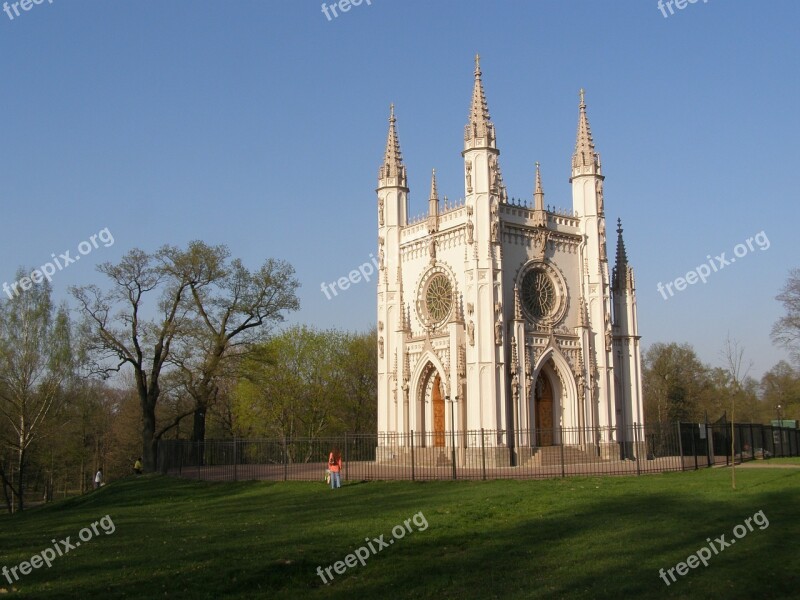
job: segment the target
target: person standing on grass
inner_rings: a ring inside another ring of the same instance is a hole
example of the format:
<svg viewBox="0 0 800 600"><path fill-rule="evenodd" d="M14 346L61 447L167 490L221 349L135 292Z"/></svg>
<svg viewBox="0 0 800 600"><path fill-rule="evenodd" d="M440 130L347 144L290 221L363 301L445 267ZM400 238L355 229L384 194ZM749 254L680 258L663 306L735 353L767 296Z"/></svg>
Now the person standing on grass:
<svg viewBox="0 0 800 600"><path fill-rule="evenodd" d="M328 467L331 473L330 482L332 490L341 487L341 482L340 475L342 467L342 462L341 453L337 447L334 447L329 456Z"/></svg>
<svg viewBox="0 0 800 600"><path fill-rule="evenodd" d="M94 489L98 489L102 484L102 470L100 469L99 468L95 476L94 483Z"/></svg>
<svg viewBox="0 0 800 600"><path fill-rule="evenodd" d="M141 475L143 471L142 463L141 461L141 457L140 457L135 461L133 469L135 474L137 475Z"/></svg>

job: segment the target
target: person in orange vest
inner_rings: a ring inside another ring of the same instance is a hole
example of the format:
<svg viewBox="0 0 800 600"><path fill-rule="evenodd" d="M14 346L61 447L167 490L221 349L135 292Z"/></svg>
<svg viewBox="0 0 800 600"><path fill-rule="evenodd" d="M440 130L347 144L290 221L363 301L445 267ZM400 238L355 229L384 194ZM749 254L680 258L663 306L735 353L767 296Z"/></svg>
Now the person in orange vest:
<svg viewBox="0 0 800 600"><path fill-rule="evenodd" d="M330 472L330 480L331 488L334 489L341 487L341 480L340 475L342 467L342 460L341 453L337 447L334 447L329 456L328 465Z"/></svg>

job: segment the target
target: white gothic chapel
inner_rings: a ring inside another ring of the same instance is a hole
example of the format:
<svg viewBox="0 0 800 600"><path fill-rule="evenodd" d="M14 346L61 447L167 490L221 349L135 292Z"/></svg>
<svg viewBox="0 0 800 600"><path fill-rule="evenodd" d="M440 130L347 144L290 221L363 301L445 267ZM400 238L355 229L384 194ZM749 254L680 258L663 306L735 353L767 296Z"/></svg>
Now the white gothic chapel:
<svg viewBox="0 0 800 600"><path fill-rule="evenodd" d="M576 146L571 165L572 209L546 209L538 162L532 204L510 200L501 174L496 136L485 98L479 61L476 56L474 87L464 138L464 200L441 204L433 172L427 215L416 221L409 221L407 176L402 157L392 107L385 155L379 171L377 192L379 257L378 310L378 410L379 460L395 458L414 432L414 446L433 448L457 445L468 455L471 446L482 444L481 436L451 433L481 431L492 440L497 464L509 464L532 448L566 444L608 459L629 456L634 441L632 425L643 421L640 347L633 270L628 261L620 224L617 228L616 265L609 277L601 161L595 149L581 89Z"/></svg>

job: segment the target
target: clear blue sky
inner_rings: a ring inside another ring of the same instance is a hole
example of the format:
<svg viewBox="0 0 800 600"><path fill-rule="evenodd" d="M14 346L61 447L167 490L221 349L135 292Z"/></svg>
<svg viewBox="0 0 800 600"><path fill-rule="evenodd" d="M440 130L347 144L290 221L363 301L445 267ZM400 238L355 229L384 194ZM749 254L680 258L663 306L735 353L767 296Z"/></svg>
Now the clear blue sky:
<svg viewBox="0 0 800 600"><path fill-rule="evenodd" d="M645 347L657 341L691 342L703 360L716 365L727 333L744 344L756 377L786 355L770 343L769 330L783 310L774 298L798 260L798 74L800 3L793 1L699 0L665 19L654 0L528 1L371 0L328 21L318 0L256 0L141 2L47 0L12 19L0 12L0 95L0 283L14 280L17 266L38 266L107 227L114 236L114 246L97 248L53 277L59 299L70 285L102 281L93 268L137 246L150 251L165 243L183 245L193 239L225 244L252 268L269 256L289 260L298 272L302 308L290 321L362 331L375 323L375 286L363 282L328 301L319 284L337 279L367 260L377 247L375 180L385 143L389 103L395 102L400 140L409 173L412 214L425 210L431 167L438 169L440 194L462 197L462 139L472 85L473 55L480 52L489 107L496 126L505 181L512 196L531 198L534 161L541 162L547 203L570 208L569 169L577 122L578 89L585 87L591 125L604 168L607 217L623 219L628 255L635 268L641 333ZM763 230L770 243L665 301L656 288L735 246Z"/></svg>

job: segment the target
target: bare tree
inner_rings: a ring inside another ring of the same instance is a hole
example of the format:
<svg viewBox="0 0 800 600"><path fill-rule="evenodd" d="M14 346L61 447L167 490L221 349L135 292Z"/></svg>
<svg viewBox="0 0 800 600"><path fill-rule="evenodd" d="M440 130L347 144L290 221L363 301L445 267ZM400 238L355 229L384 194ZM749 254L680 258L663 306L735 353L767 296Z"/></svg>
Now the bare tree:
<svg viewBox="0 0 800 600"><path fill-rule="evenodd" d="M790 351L793 361L800 366L800 269L796 268L790 271L789 277L784 287L775 298L782 302L787 314L779 319L773 326L771 334L774 342Z"/></svg>
<svg viewBox="0 0 800 600"><path fill-rule="evenodd" d="M174 349L171 360L180 370L186 390L195 402L192 441L201 441L205 439L207 411L217 399L221 380L229 370L229 358L240 357L258 341L263 341L273 325L283 321L284 313L300 308L295 292L300 283L295 279L293 266L283 261L269 258L257 271L249 272L238 258L228 262L229 252L225 246L211 247L200 241L193 241L185 251L170 248L168 268L175 279L189 281L193 318L185 328L185 333Z"/></svg>
<svg viewBox="0 0 800 600"><path fill-rule="evenodd" d="M752 367L752 360L745 367L744 362L744 347L740 346L739 342L728 335L721 351L721 356L723 360L725 369L729 377L732 386L731 403L731 462L732 488L736 490L735 479L735 440L734 435L735 429L734 425L735 421L735 404L736 396L743 390L743 383Z"/></svg>
<svg viewBox="0 0 800 600"><path fill-rule="evenodd" d="M92 361L92 372L107 377L127 365L132 368L142 413L142 456L145 470L152 471L156 468L158 433L156 429L156 409L161 392L160 378L169 356L172 343L185 321L188 305L186 300L190 282L173 276L167 267L170 248L163 248L153 255L138 249L130 250L118 264L104 263L97 268L112 281L111 290L103 291L97 286L72 287L71 292L78 302L84 317L84 331L88 340L88 348ZM146 296L159 293L158 318L149 321L142 316Z"/></svg>

